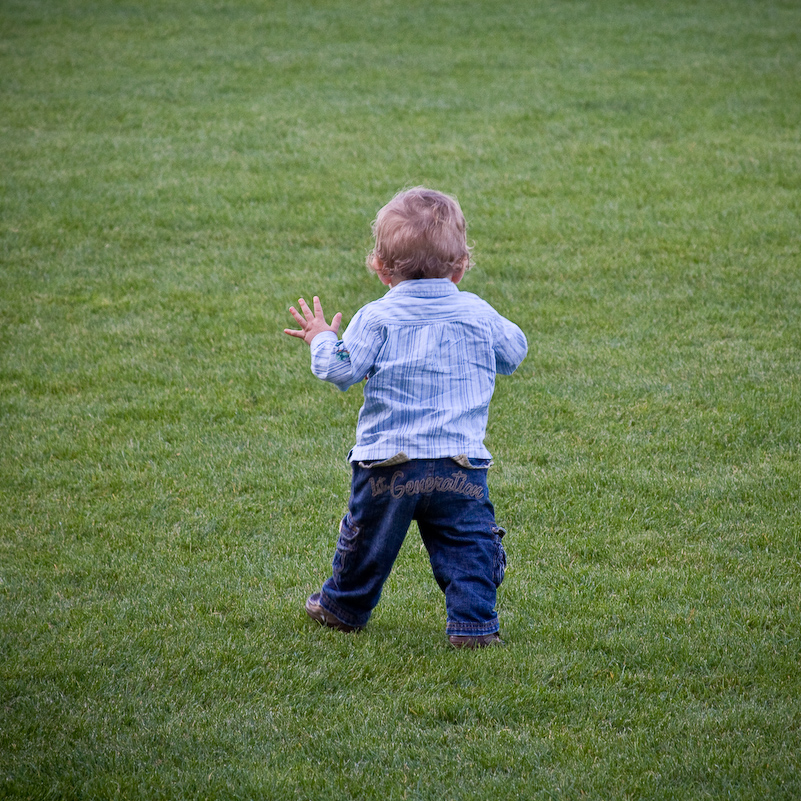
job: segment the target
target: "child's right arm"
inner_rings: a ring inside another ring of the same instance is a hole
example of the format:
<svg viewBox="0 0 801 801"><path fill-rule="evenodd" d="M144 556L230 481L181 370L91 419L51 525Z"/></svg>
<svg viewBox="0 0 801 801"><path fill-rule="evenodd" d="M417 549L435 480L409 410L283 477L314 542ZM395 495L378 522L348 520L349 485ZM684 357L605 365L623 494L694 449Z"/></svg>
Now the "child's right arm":
<svg viewBox="0 0 801 801"><path fill-rule="evenodd" d="M494 345L496 360L496 368L498 373L509 375L514 372L524 359L527 353L527 341L525 335L519 327L507 319L499 315L499 319L496 323L495 330L495 341Z"/></svg>

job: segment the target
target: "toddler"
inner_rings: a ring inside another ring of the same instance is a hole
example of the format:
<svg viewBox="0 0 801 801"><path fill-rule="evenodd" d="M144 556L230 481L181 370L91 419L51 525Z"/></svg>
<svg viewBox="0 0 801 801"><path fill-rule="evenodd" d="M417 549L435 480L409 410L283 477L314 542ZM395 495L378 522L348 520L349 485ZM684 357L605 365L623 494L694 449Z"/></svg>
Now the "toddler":
<svg viewBox="0 0 801 801"><path fill-rule="evenodd" d="M331 576L305 604L310 617L322 624L346 632L363 629L376 605L412 521L416 519L437 583L445 595L447 616L446 634L453 646L476 648L500 643L495 594L504 576L506 557L487 488L487 471L492 459L483 442L496 373L511 374L525 358L528 343L521 330L478 297L456 287L471 265L465 219L456 198L418 186L400 193L379 211L373 224L374 246L367 263L390 291L357 311L340 340L340 312L328 324L317 296L311 309L303 298L289 310L301 330L284 329L286 334L303 339L311 348L311 372L343 390L365 380L354 446L348 457L353 469L348 511L341 523Z"/></svg>

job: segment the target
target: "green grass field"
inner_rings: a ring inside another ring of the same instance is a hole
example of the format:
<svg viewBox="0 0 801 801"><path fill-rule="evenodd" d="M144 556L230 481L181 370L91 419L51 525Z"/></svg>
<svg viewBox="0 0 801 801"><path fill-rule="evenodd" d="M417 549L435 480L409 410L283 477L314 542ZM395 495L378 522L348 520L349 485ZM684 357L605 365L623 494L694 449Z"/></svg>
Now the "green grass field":
<svg viewBox="0 0 801 801"><path fill-rule="evenodd" d="M409 0L184 0L2 0L0 18L0 799L798 799L801 789L801 6L793 0L608 0ZM468 219L477 266L462 282L524 328L530 354L515 376L499 379L486 441L497 462L489 477L511 564L498 601L506 648L473 653L452 651L444 635L444 605L414 529L367 631L351 637L317 627L303 613L304 600L326 577L350 483L347 462L362 392L341 393L310 375L307 348L283 335L289 305L314 293L346 318L385 290L364 266L373 215L398 189L421 183L458 195Z"/></svg>

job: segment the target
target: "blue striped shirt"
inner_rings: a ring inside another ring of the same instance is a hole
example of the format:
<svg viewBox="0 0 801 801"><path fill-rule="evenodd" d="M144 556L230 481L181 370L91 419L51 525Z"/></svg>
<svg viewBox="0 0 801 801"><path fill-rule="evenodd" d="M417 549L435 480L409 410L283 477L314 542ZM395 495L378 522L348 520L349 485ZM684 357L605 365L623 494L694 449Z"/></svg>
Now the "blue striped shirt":
<svg viewBox="0 0 801 801"><path fill-rule="evenodd" d="M401 452L411 459L443 458L463 454L472 458L491 458L484 444L489 404L494 390L496 373L512 374L528 352L526 338L520 328L496 312L488 303L471 293L460 291L450 279L404 280L379 299L364 306L354 316L340 341L332 331L319 334L311 342L311 365L314 375L344 390L365 379L364 403L359 415L355 445L349 457L353 460L387 459Z"/></svg>

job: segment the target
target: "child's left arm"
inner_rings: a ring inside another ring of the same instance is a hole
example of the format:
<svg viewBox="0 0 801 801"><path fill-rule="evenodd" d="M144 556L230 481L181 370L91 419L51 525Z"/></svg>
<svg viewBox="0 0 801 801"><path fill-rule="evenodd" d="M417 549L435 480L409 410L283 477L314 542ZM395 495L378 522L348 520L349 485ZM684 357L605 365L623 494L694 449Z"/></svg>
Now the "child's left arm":
<svg viewBox="0 0 801 801"><path fill-rule="evenodd" d="M341 341L338 333L342 316L339 312L332 318L331 326L326 323L319 299L316 295L313 300L314 312L309 308L304 299L299 300L302 315L292 306L289 311L301 327L301 330L285 329L285 334L303 339L311 348L311 368L314 375L337 386L342 391L365 379L371 368L380 343L372 336L365 334L362 325L362 313L357 311ZM321 333L326 335L313 342Z"/></svg>

